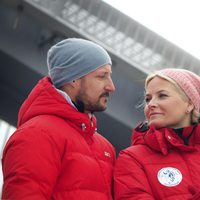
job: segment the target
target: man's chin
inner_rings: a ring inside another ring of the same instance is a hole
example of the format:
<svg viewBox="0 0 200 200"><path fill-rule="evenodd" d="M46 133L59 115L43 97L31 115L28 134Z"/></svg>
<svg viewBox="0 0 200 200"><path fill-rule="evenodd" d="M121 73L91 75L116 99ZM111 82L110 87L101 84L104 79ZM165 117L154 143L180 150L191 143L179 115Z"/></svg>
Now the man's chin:
<svg viewBox="0 0 200 200"><path fill-rule="evenodd" d="M96 110L96 112L106 111L105 110L107 109L107 105L103 105L99 106Z"/></svg>
<svg viewBox="0 0 200 200"><path fill-rule="evenodd" d="M104 110L108 109L107 108L107 101L105 102L102 104L101 103L101 108Z"/></svg>

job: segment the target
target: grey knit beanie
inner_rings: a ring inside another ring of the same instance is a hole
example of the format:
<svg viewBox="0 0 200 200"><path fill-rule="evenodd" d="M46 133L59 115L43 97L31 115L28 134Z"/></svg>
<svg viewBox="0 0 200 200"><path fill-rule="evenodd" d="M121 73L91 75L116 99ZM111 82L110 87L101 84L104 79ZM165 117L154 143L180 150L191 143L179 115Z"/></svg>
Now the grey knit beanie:
<svg viewBox="0 0 200 200"><path fill-rule="evenodd" d="M55 87L58 88L64 85L64 84L80 78L85 75L91 72L104 65L108 64L112 65L111 59L105 49L95 43L88 40L77 38L70 38L62 41L56 44L49 49L47 56L47 63L50 77Z"/></svg>

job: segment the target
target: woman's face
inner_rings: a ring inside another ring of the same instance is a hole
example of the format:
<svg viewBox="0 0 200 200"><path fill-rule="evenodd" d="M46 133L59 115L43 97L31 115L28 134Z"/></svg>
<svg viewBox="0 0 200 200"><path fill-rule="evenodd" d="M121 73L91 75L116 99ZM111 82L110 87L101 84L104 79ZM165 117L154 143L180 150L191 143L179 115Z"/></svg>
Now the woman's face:
<svg viewBox="0 0 200 200"><path fill-rule="evenodd" d="M157 128L167 127L174 128L179 128L191 125L191 110L192 112L194 106L192 105L188 99L188 98L182 96L176 87L170 82L164 79L157 76L156 76L151 80L150 80L146 88L146 93L145 98L146 104L144 110L145 115L148 121L148 124L151 125L155 126Z"/></svg>

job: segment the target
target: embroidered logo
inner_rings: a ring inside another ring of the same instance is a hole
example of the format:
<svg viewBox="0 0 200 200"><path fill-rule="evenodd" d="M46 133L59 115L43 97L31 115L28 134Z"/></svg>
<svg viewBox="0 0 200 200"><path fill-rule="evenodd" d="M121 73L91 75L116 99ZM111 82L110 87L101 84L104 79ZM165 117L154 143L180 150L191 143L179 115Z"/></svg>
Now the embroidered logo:
<svg viewBox="0 0 200 200"><path fill-rule="evenodd" d="M170 187L172 187L178 185L182 180L182 176L181 172L177 169L172 167L165 167L167 168L163 168L158 172L157 177L160 183L165 186Z"/></svg>
<svg viewBox="0 0 200 200"><path fill-rule="evenodd" d="M111 157L111 154L108 152L104 151L104 155L108 157Z"/></svg>

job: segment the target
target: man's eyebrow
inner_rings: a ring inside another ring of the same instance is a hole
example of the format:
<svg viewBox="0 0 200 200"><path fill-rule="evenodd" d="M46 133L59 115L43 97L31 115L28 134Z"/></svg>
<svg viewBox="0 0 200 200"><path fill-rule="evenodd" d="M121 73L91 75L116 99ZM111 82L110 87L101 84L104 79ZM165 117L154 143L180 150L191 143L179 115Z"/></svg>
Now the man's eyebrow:
<svg viewBox="0 0 200 200"><path fill-rule="evenodd" d="M97 73L102 74L106 74L104 75L108 74L111 74L113 72L104 71L100 71Z"/></svg>

